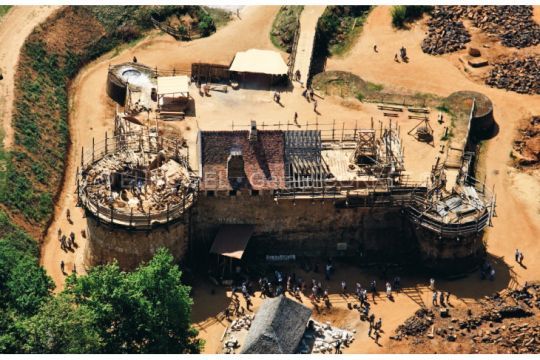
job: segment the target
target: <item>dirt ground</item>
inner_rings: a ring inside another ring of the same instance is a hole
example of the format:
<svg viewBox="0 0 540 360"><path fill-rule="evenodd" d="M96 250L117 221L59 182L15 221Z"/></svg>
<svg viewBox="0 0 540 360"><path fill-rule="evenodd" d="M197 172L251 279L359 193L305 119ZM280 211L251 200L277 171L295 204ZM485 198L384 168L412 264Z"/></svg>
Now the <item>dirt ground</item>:
<svg viewBox="0 0 540 360"><path fill-rule="evenodd" d="M0 20L0 69L3 74L3 79L0 83L0 118L2 121L4 138L3 143L4 149L8 149L14 141L14 134L11 124L11 116L13 100L14 86L14 76L18 61L20 50L25 40L35 27L42 22L60 6L17 6L9 10L9 13Z"/></svg>
<svg viewBox="0 0 540 360"><path fill-rule="evenodd" d="M499 133L485 148L485 166L488 171L488 184L494 184L497 195L497 216L487 234L488 246L497 274L495 282L481 282L476 274L458 281L438 281L438 287L454 294L452 301L463 306L497 290L540 277L540 265L532 260L540 256L540 248L537 242L540 234L538 197L531 196L540 186L539 178L510 171L508 164L510 150L516 127L520 120L533 114L540 114L540 97L521 95L487 87L470 76L451 55L435 57L423 53L419 47L425 31L418 25L407 31L396 31L391 28L389 7L376 7L369 16L360 39L345 57L328 60L327 69L350 71L369 81L391 87L446 96L457 90L472 90L484 93L493 101L495 117L500 127ZM73 83L70 93L70 132L73 145L68 159L66 180L60 202L56 206L55 217L42 247L41 262L60 289L64 280L58 264L64 259L69 270L74 262L79 272L83 272L82 259L85 242L78 236L79 249L72 253L61 252L56 234L59 228L66 232L75 230L78 235L84 227L83 211L75 208L75 172L80 159L81 147L90 145L93 137L102 138L106 131L112 132L113 102L107 98L104 87L108 64L129 61L135 54L140 62L164 68L188 69L193 61L229 63L236 52L252 48L273 49L268 34L278 7L246 7L241 10L239 17L210 37L190 42L177 42L167 35L155 35L117 54L109 54L85 67ZM312 106L301 97L299 87L282 94L283 107L273 103L270 92L241 90L233 96L214 92L210 98L201 98L196 92L197 116L173 125L183 130L188 142L193 143L196 129L209 129L237 124L247 124L255 118L259 124L291 121L297 111L300 123L345 121L350 124L370 121L366 116L358 117L358 105L368 114L370 107L333 96L319 101L319 115L314 114ZM330 288L335 310L319 318L331 320L335 326L357 329L357 339L344 353L367 353L386 352L390 332L431 297L426 287L430 275L420 278L402 278L406 291L396 296L395 303L380 297L374 308L375 315L382 317L384 332L380 347L367 337L364 323L359 322L357 313L347 309L346 301L337 294L338 284L344 278L350 285L359 280L365 285L375 276L355 267L339 264ZM216 352L226 324L219 315L229 301L222 287L214 287L203 278L195 286L193 320L207 344L204 352ZM402 45L407 48L410 61L407 65L393 62L394 55ZM513 256L516 246L525 254L525 268L514 263ZM422 149L406 151L407 161L420 160ZM67 224L65 212L69 207L74 224ZM375 54L372 49L375 43L380 51ZM256 299L255 310L260 301Z"/></svg>

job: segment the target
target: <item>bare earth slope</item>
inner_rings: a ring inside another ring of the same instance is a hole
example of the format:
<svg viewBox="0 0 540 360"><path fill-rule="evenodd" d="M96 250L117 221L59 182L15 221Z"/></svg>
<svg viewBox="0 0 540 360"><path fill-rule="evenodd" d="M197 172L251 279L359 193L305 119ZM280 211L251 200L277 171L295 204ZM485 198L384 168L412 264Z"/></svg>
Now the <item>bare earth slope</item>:
<svg viewBox="0 0 540 360"><path fill-rule="evenodd" d="M0 20L0 68L2 69L4 78L0 83L0 118L2 121L4 134L3 145L5 149L9 148L13 141L14 134L11 124L11 118L14 87L14 75L19 57L20 49L27 37L35 27L42 22L60 6L16 6L10 10L8 14Z"/></svg>

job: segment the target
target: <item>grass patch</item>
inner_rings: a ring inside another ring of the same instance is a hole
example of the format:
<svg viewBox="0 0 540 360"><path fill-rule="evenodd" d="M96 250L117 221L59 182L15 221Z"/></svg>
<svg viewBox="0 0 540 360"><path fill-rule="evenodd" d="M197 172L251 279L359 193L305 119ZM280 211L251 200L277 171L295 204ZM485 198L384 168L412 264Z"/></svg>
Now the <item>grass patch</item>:
<svg viewBox="0 0 540 360"><path fill-rule="evenodd" d="M325 52L324 56L342 56L348 52L355 43L362 31L363 25L372 7L370 6L327 6L317 24L317 43L320 48L317 52Z"/></svg>
<svg viewBox="0 0 540 360"><path fill-rule="evenodd" d="M2 18L9 10L12 6L13 5L0 5L0 18Z"/></svg>
<svg viewBox="0 0 540 360"><path fill-rule="evenodd" d="M219 29L223 27L229 23L232 19L232 13L229 11L224 9L218 8L208 7L204 6L205 11L209 14L211 18L212 18L216 28Z"/></svg>
<svg viewBox="0 0 540 360"><path fill-rule="evenodd" d="M270 39L273 45L277 48L288 53L292 52L292 48L295 34L298 29L299 19L304 6L300 5L293 5L291 6L282 6L279 10L273 22L271 31L270 32Z"/></svg>
<svg viewBox="0 0 540 360"><path fill-rule="evenodd" d="M399 29L407 29L409 24L423 16L423 14L428 13L432 10L433 6L413 5L397 5L393 6L391 10L392 22L393 27Z"/></svg>

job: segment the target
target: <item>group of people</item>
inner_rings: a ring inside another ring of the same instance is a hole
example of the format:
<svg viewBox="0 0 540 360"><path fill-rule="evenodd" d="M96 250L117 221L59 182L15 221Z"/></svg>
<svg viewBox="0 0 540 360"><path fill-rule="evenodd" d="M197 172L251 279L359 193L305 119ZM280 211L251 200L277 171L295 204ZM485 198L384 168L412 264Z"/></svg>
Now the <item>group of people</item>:
<svg viewBox="0 0 540 360"><path fill-rule="evenodd" d="M60 246L63 251L65 252L69 251L73 251L76 245L75 240L75 236L74 232L70 232L69 237L64 234L63 234L61 229L58 229L58 238L60 242Z"/></svg>
<svg viewBox="0 0 540 360"><path fill-rule="evenodd" d="M438 291L434 290L432 296L432 305L435 306L440 306L445 307L449 305L450 303L450 293L448 292Z"/></svg>
<svg viewBox="0 0 540 360"><path fill-rule="evenodd" d="M60 247L64 252L73 251L77 245L75 241L75 233L72 231L67 237L65 233L64 235L59 227L58 232L58 239L60 243ZM70 211L68 208L66 212L66 217L69 223L73 224L71 218ZM61 260L60 265L61 270L63 274L66 274L65 269L65 264L63 260ZM72 272L77 273L75 264L73 264Z"/></svg>
<svg viewBox="0 0 540 360"><path fill-rule="evenodd" d="M401 57L401 61L406 62L408 62L407 50L406 49L403 45L399 50L399 58L397 52L394 57L394 61L399 63ZM378 48L376 44L373 47L373 51L376 53L378 53Z"/></svg>
<svg viewBox="0 0 540 360"><path fill-rule="evenodd" d="M489 278L490 281L493 281L495 278L495 270L492 265L491 263L486 260L482 266L480 270L481 281L487 278Z"/></svg>

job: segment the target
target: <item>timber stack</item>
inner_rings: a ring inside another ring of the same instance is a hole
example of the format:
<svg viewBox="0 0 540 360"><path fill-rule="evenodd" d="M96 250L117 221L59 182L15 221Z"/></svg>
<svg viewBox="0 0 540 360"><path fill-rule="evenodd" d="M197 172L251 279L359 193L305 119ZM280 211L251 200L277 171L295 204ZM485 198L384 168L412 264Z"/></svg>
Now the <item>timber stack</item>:
<svg viewBox="0 0 540 360"><path fill-rule="evenodd" d="M514 57L503 58L494 64L485 81L486 84L493 87L514 91L524 94L540 94L540 56L530 56L522 58Z"/></svg>
<svg viewBox="0 0 540 360"><path fill-rule="evenodd" d="M503 45L507 47L523 48L540 44L540 25L533 20L533 6L462 6L466 17L478 28L491 35L497 36Z"/></svg>
<svg viewBox="0 0 540 360"><path fill-rule="evenodd" d="M471 37L461 21L461 17L464 12L464 7L456 6L435 6L431 14L431 18L428 22L429 27L428 32L421 45L423 52L433 55L439 55L454 52L465 48L465 44L471 41Z"/></svg>

